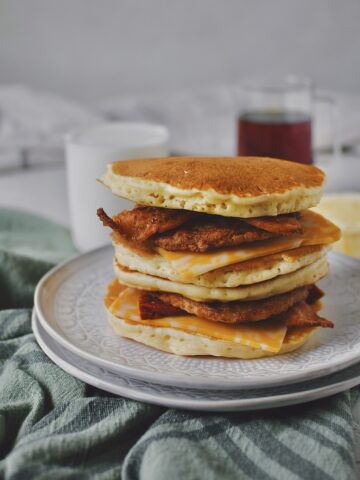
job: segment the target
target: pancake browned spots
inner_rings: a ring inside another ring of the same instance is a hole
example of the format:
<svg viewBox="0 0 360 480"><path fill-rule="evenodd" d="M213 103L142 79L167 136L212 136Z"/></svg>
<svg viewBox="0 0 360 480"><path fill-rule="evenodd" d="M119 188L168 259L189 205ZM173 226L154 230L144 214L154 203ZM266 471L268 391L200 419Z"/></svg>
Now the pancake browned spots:
<svg viewBox="0 0 360 480"><path fill-rule="evenodd" d="M112 166L112 172L116 175L125 176L168 184L183 189L197 189L203 191L211 190L223 194L230 194L248 198L272 194L279 194L299 188L317 188L322 186L325 176L321 170L313 166L278 159L257 157L168 157L165 158L139 159L115 162Z"/></svg>

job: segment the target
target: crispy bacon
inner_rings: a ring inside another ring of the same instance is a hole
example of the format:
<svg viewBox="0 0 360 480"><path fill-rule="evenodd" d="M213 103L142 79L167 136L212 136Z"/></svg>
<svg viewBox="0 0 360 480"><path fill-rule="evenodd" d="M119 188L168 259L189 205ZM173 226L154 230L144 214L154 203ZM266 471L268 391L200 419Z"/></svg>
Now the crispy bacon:
<svg viewBox="0 0 360 480"><path fill-rule="evenodd" d="M310 304L308 305L312 305L314 304L320 299L324 296L324 292L318 287L314 284L310 286L308 295L306 299L306 303Z"/></svg>
<svg viewBox="0 0 360 480"><path fill-rule="evenodd" d="M293 306L283 314L279 317L285 319L287 327L313 327L317 326L325 328L333 328L334 326L333 322L330 321L317 315L317 313L312 309L310 305L303 301L301 301Z"/></svg>
<svg viewBox="0 0 360 480"><path fill-rule="evenodd" d="M97 215L100 220L105 227L109 227L114 231L118 231L118 226L114 220L106 214L106 212L102 209L104 208L98 208L97 211ZM117 232L120 233L122 232Z"/></svg>
<svg viewBox="0 0 360 480"><path fill-rule="evenodd" d="M275 217L267 216L262 217L252 218L243 219L243 221L257 228L273 233L285 235L284 234L300 233L302 230L302 228L297 215L293 214L283 214Z"/></svg>
<svg viewBox="0 0 360 480"><path fill-rule="evenodd" d="M169 316L175 316L187 314L183 310L163 302L159 299L153 295L147 292L142 291L139 297L139 311L141 319L154 319L161 318Z"/></svg>

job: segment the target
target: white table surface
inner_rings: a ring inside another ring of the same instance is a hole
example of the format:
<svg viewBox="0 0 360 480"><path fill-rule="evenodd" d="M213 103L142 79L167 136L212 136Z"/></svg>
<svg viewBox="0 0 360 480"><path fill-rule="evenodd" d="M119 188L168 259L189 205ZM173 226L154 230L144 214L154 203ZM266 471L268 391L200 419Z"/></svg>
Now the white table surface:
<svg viewBox="0 0 360 480"><path fill-rule="evenodd" d="M0 207L11 207L35 213L64 225L70 225L70 219L67 198L65 170L63 166L56 166L43 169L29 169L0 175ZM335 165L330 162L321 163L321 167L328 173L327 191L340 191L345 190L360 191L360 157L348 157ZM358 470L360 471L360 401L354 410L354 422L356 457Z"/></svg>

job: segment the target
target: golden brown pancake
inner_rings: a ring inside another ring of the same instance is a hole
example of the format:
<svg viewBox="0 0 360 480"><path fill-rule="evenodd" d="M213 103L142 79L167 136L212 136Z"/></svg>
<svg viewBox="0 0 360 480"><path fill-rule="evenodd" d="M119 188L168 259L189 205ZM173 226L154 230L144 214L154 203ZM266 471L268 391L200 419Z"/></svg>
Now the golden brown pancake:
<svg viewBox="0 0 360 480"><path fill-rule="evenodd" d="M328 273L328 263L325 257L323 257L309 265L290 273L273 278L265 281L233 288L213 287L206 287L194 284L168 280L164 278L145 274L120 266L115 260L114 265L114 270L117 277L122 284L139 290L156 291L160 291L170 293L176 293L188 298L201 302L207 302L218 301L223 302L260 300L291 291L304 286L315 283L322 278Z"/></svg>
<svg viewBox="0 0 360 480"><path fill-rule="evenodd" d="M106 172L99 180L110 188L114 194L134 201L139 204L165 208L187 210L232 217L250 218L264 216L274 216L285 213L295 212L315 206L319 201L324 180L324 173L316 167L271 158L253 157L170 157L122 161L109 165Z"/></svg>
<svg viewBox="0 0 360 480"><path fill-rule="evenodd" d="M213 190L219 193L236 195L240 197L256 197L275 193L280 194L299 187L320 187L324 179L324 173L319 169L312 166L270 158L252 157L169 157L167 158L160 158L133 160L115 162L112 169L114 174L123 176L132 177L164 183L183 189Z"/></svg>
<svg viewBox="0 0 360 480"><path fill-rule="evenodd" d="M285 274L290 273L312 263L324 255L330 247L324 245L301 247L228 265L224 267L220 267L202 275L197 275L188 280L195 284L210 287L236 287L240 285L251 284L267 280ZM112 237L115 250L115 258L119 264L130 269L176 281L184 281L183 276L174 269L169 261L150 248L143 248L140 243L128 242L123 236L113 233Z"/></svg>

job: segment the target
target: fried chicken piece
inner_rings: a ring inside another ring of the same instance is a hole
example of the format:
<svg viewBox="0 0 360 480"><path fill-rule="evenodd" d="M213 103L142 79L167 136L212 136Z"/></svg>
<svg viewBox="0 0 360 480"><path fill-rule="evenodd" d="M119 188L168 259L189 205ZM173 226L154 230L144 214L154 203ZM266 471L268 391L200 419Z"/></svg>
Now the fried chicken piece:
<svg viewBox="0 0 360 480"><path fill-rule="evenodd" d="M170 316L175 316L187 314L184 311L167 303L163 302L153 295L147 292L141 291L139 298L139 311L141 319L155 319Z"/></svg>
<svg viewBox="0 0 360 480"><path fill-rule="evenodd" d="M283 214L275 217L269 216L260 217L243 219L243 221L257 228L273 233L285 235L284 234L300 233L303 230L299 221L299 214Z"/></svg>
<svg viewBox="0 0 360 480"><path fill-rule="evenodd" d="M148 295L154 299L147 309L141 309L141 301L139 302L140 312L143 310L144 314L149 315L156 314L159 316L143 317L141 314L141 319L154 318L160 318L162 316L162 305L156 305L156 299L163 304L168 304L184 312L212 321L232 324L259 321L263 320L286 311L295 304L307 298L310 286L301 287L292 291L261 300L252 301L214 302L199 302L185 297L179 294L160 292L153 292ZM152 307L153 311L149 308Z"/></svg>
<svg viewBox="0 0 360 480"><path fill-rule="evenodd" d="M192 220L185 225L178 228L173 231L167 232L154 238L155 245L169 251L175 251L196 252L200 253L219 248L235 246L244 243L267 239L278 236L278 234L261 230L246 223L239 219L214 216L214 218L206 218L200 222ZM207 217L212 217L208 214Z"/></svg>
<svg viewBox="0 0 360 480"><path fill-rule="evenodd" d="M170 251L180 251L203 252L218 248L233 246L252 241L263 240L280 235L287 235L301 231L301 226L296 214L286 214L275 217L261 217L249 219L241 219L181 210L142 206L138 206L130 211L124 211L111 218L100 207L97 213L104 226L108 226L128 240L139 243L152 242L157 246Z"/></svg>
<svg viewBox="0 0 360 480"><path fill-rule="evenodd" d="M162 233L175 228L183 224L193 217L193 213L185 210L177 210L153 207L138 206L130 211L123 211L111 218L106 214L102 208L97 209L97 214L104 226L108 226L128 239L140 243L145 242L154 235Z"/></svg>
<svg viewBox="0 0 360 480"><path fill-rule="evenodd" d="M178 315L191 314L211 321L234 324L256 321L265 321L270 318L279 318L285 321L288 327L313 327L334 328L332 322L317 315L311 305L325 294L315 285L309 285L292 291L262 300L244 302L238 301L226 303L218 302L198 302L176 294L161 292L144 292L140 295L139 304L140 315L142 319L152 319Z"/></svg>
<svg viewBox="0 0 360 480"><path fill-rule="evenodd" d="M325 328L333 328L334 326L333 322L319 316L317 314L311 307L311 306L304 301L300 301L294 305L284 313L279 316L281 318L285 320L287 327L313 327L317 326Z"/></svg>

